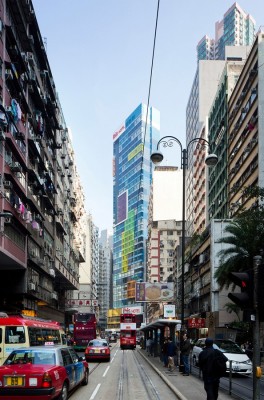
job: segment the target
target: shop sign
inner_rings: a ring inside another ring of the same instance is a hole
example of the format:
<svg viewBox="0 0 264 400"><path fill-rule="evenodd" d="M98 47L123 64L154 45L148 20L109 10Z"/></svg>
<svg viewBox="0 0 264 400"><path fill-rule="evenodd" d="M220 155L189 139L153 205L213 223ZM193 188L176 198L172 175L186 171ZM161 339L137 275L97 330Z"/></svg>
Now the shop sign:
<svg viewBox="0 0 264 400"><path fill-rule="evenodd" d="M188 321L188 327L190 328L194 328L198 329L201 328L205 328L205 318L189 318Z"/></svg>

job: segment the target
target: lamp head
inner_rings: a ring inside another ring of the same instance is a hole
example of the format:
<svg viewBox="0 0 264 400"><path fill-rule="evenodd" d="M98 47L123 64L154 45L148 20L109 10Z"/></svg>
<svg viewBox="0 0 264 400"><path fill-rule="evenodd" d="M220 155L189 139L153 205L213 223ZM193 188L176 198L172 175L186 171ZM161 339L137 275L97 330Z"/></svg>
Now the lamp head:
<svg viewBox="0 0 264 400"><path fill-rule="evenodd" d="M163 158L164 158L162 153L157 150L157 151L152 153L150 157L152 162L153 162L153 164L157 165L162 162Z"/></svg>
<svg viewBox="0 0 264 400"><path fill-rule="evenodd" d="M218 156L215 154L208 154L206 158L205 159L205 163L208 167L215 166L217 164L218 160Z"/></svg>

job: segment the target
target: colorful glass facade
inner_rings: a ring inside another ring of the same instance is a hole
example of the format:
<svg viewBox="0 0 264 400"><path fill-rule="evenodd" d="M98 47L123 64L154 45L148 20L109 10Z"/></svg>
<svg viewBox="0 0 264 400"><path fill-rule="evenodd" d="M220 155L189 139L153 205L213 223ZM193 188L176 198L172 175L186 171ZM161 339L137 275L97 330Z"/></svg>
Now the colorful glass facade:
<svg viewBox="0 0 264 400"><path fill-rule="evenodd" d="M114 308L122 307L131 304L135 303L135 297L131 295L131 284L137 281L144 280L145 274L146 243L147 235L148 207L149 195L152 176L152 163L150 157L152 151L156 149L157 142L159 138L160 124L160 116L159 111L151 107L149 108L147 125L146 126L147 114L147 106L141 103L129 116L121 127L113 136L113 216L114 220L113 241L113 304Z"/></svg>

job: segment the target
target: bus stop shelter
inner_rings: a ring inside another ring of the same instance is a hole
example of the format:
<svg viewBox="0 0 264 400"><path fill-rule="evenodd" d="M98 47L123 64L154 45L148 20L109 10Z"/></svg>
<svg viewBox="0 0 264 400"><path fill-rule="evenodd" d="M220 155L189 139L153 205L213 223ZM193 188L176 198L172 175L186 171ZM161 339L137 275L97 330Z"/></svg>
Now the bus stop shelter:
<svg viewBox="0 0 264 400"><path fill-rule="evenodd" d="M180 338L181 322L180 320L170 319L158 319L144 326L140 329L144 334L144 348L146 348L146 342L150 337L153 341L154 356L160 355L162 345L165 339L170 337L175 343L179 342Z"/></svg>

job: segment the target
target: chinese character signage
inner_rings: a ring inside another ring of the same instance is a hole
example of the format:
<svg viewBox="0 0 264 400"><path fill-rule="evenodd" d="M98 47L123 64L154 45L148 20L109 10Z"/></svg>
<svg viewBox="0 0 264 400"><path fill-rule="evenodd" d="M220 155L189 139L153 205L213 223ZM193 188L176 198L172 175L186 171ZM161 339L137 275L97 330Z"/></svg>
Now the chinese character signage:
<svg viewBox="0 0 264 400"><path fill-rule="evenodd" d="M133 315L141 314L143 312L142 307L143 306L134 307L136 306L128 307L130 306L122 308L122 313L125 314L123 313L130 314L135 314Z"/></svg>
<svg viewBox="0 0 264 400"><path fill-rule="evenodd" d="M188 327L191 328L197 328L197 329L201 328L205 328L205 318L189 318L188 321Z"/></svg>
<svg viewBox="0 0 264 400"><path fill-rule="evenodd" d="M98 300L88 299L90 300L73 299L71 299L66 301L66 307L83 307L98 306Z"/></svg>

